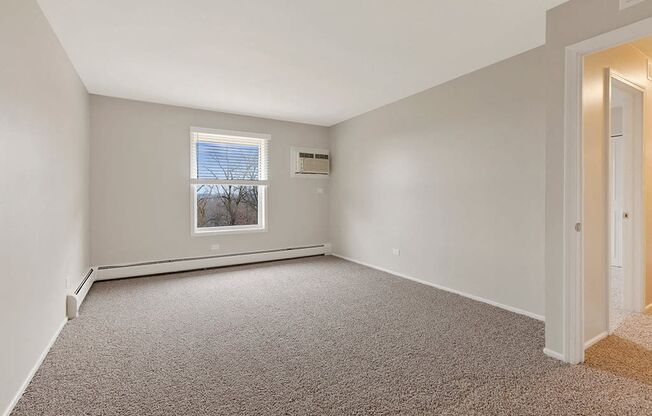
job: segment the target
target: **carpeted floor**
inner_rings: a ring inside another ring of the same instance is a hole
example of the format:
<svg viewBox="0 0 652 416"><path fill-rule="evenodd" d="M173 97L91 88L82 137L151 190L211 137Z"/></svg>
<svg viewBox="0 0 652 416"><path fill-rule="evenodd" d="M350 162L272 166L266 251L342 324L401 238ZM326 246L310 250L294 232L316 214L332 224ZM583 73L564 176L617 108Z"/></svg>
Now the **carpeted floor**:
<svg viewBox="0 0 652 416"><path fill-rule="evenodd" d="M586 351L586 357L585 365L613 373L652 386L652 314L630 314L623 318L614 333Z"/></svg>
<svg viewBox="0 0 652 416"><path fill-rule="evenodd" d="M616 328L632 313L625 308L624 301L624 284L625 286L623 270L621 267L609 267L610 291L610 319L609 328Z"/></svg>
<svg viewBox="0 0 652 416"><path fill-rule="evenodd" d="M16 408L15 415L385 415L652 415L652 387L649 380L590 365L568 366L543 355L543 323L329 256L305 259L162 276L96 283L83 304L80 317L68 323Z"/></svg>

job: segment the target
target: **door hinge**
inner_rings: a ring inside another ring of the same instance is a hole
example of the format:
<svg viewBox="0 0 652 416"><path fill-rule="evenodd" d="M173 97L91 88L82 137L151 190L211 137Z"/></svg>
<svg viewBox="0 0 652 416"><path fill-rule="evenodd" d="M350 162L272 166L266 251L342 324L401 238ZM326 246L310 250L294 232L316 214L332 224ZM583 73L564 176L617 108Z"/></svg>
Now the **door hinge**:
<svg viewBox="0 0 652 416"><path fill-rule="evenodd" d="M581 232L582 228L581 222L580 224L579 222L575 224L575 231L580 232Z"/></svg>

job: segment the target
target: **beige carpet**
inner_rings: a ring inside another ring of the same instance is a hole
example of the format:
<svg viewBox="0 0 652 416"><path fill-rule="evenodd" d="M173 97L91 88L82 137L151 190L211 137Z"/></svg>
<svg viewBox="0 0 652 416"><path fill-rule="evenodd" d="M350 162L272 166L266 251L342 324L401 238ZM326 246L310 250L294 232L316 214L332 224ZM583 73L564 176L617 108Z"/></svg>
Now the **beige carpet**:
<svg viewBox="0 0 652 416"><path fill-rule="evenodd" d="M80 317L68 323L13 414L18 415L523 415L652 415L652 386L641 379L594 366L567 366L543 355L543 323L329 256L306 259L95 284L82 308Z"/></svg>
<svg viewBox="0 0 652 416"><path fill-rule="evenodd" d="M587 350L586 355L586 365L644 383L652 387L652 314L628 314L620 323L614 333Z"/></svg>
<svg viewBox="0 0 652 416"><path fill-rule="evenodd" d="M624 278L623 269L619 267L609 267L609 277L611 281L610 294L610 315L609 317L610 321L609 328L616 328L632 313L624 307Z"/></svg>

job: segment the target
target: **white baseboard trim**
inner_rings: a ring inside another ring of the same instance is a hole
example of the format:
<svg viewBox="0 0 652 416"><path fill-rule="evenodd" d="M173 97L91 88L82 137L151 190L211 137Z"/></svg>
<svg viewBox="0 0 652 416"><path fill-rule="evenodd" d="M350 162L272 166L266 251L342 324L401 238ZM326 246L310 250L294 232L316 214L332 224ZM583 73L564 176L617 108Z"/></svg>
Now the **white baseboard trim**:
<svg viewBox="0 0 652 416"><path fill-rule="evenodd" d="M540 321L545 321L545 317L541 315L537 314L507 305L502 304L491 300L467 293L430 282L426 281L401 273L388 269L380 267L354 259L338 254L332 254L333 256L355 263L384 272L419 283L462 296L470 299L488 304L511 312L527 316Z"/></svg>
<svg viewBox="0 0 652 416"><path fill-rule="evenodd" d="M221 267L295 258L330 254L330 243L312 246L280 249L238 254L211 256L147 262L142 263L110 266L98 266L93 282L100 281L168 273Z"/></svg>
<svg viewBox="0 0 652 416"><path fill-rule="evenodd" d="M608 337L609 333L608 331L604 331L593 338L585 342L585 346L584 344L585 349L587 349L594 345L605 338Z"/></svg>
<svg viewBox="0 0 652 416"><path fill-rule="evenodd" d="M544 354L550 357L561 361L565 361L564 358L563 354L557 352L547 348L544 348L543 350Z"/></svg>
<svg viewBox="0 0 652 416"><path fill-rule="evenodd" d="M53 335L45 348L42 352L37 361L31 370L18 391L12 400L2 414L4 416L9 416L19 401L35 374L38 370L45 359L52 346L58 337L61 331L67 322L67 318L66 320L65 317Z"/></svg>

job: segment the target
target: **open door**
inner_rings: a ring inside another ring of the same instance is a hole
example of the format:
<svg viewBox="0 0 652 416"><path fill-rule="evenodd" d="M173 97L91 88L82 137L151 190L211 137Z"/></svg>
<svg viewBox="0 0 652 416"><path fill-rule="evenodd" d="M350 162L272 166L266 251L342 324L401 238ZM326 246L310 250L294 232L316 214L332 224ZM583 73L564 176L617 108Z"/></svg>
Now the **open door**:
<svg viewBox="0 0 652 416"><path fill-rule="evenodd" d="M642 202L643 185L642 181L643 173L642 157L643 153L643 105L644 93L642 89L609 70L610 93L609 98L609 221L609 332L611 333L629 313L642 312L644 290L642 241L644 228Z"/></svg>

